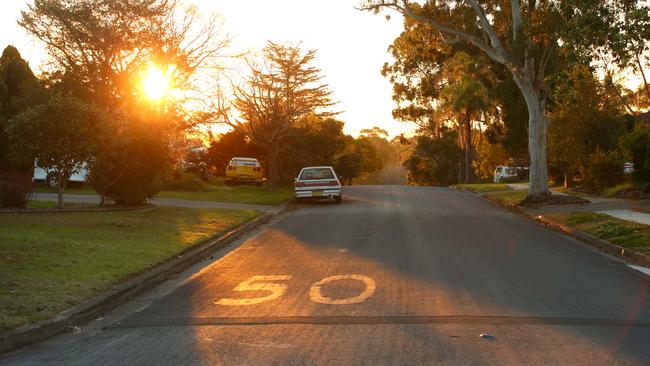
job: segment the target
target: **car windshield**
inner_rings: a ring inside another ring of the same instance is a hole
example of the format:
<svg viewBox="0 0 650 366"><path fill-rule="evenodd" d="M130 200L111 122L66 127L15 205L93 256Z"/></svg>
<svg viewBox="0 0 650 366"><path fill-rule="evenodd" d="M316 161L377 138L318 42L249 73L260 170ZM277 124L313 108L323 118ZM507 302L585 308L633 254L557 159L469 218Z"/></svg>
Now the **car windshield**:
<svg viewBox="0 0 650 366"><path fill-rule="evenodd" d="M329 179L333 179L334 177L331 169L327 168L310 168L302 171L301 176L300 174L299 180L310 180Z"/></svg>
<svg viewBox="0 0 650 366"><path fill-rule="evenodd" d="M248 166L259 167L260 165L258 161L242 160L234 160L230 162L232 166Z"/></svg>

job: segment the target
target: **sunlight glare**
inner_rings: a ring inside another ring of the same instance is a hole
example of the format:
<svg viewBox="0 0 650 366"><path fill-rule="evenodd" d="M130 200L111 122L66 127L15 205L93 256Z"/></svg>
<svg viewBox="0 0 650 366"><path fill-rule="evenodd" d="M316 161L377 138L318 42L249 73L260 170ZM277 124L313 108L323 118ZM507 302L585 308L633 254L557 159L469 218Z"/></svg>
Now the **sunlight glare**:
<svg viewBox="0 0 650 366"><path fill-rule="evenodd" d="M150 65L144 74L142 80L142 88L147 98L153 101L159 101L168 93L170 86L171 67L166 72L156 65Z"/></svg>

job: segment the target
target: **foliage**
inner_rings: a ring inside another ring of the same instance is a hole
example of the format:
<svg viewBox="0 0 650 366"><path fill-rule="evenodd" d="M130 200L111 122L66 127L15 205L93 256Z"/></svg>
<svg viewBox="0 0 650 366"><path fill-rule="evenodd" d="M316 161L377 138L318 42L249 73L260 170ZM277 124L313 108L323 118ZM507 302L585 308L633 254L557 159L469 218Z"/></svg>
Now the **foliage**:
<svg viewBox="0 0 650 366"><path fill-rule="evenodd" d="M108 127L110 131L99 144L94 154L94 158L89 163L89 180L94 189L103 197L111 198L116 203L122 205L142 205L162 188L163 179L170 169L171 161L165 130L158 124L159 121L142 120L125 122L114 119Z"/></svg>
<svg viewBox="0 0 650 366"><path fill-rule="evenodd" d="M38 101L40 86L37 81L27 62L23 59L17 49L12 46L7 46L0 57L0 206L25 207L26 197L32 186L31 173L33 166L33 159L29 161L22 160L22 164L9 158L12 147L16 146L16 142L11 140L7 134L8 122L12 117L21 112L29 105Z"/></svg>
<svg viewBox="0 0 650 366"><path fill-rule="evenodd" d="M589 161L583 169L581 176L584 188L597 192L601 192L622 182L623 180L623 160L617 151L605 151L597 150L589 156Z"/></svg>
<svg viewBox="0 0 650 366"><path fill-rule="evenodd" d="M201 190L204 186L203 181L198 174L192 173L180 173L179 177L168 177L164 180L162 188L163 190L180 191L197 191Z"/></svg>
<svg viewBox="0 0 650 366"><path fill-rule="evenodd" d="M444 129L438 138L434 138L422 135L417 137L415 146L412 155L403 163L407 169L409 182L418 185L428 185L447 186L458 182L457 170L460 151L457 145L457 133Z"/></svg>
<svg viewBox="0 0 650 366"><path fill-rule="evenodd" d="M251 157L259 160L263 160L263 151L249 139L246 136L243 132L237 130L233 130L220 135L218 139L212 140L208 149L207 156L209 163L215 170L217 175L221 176L225 175L226 164L234 157Z"/></svg>
<svg viewBox="0 0 650 366"><path fill-rule="evenodd" d="M62 193L70 176L78 172L82 165L92 158L94 150L94 138L98 133L97 127L103 123L103 115L95 108L73 97L61 95L55 95L46 104L36 105L17 115L9 121L8 134L13 143L11 157L21 165L33 164L35 158L38 166L42 168L48 173L56 176L59 194L59 208L63 208L63 198Z"/></svg>
<svg viewBox="0 0 650 366"><path fill-rule="evenodd" d="M597 236L601 238L610 238L622 236L627 235L638 232L639 227L631 226L625 226L620 224L616 222L606 222L600 225L599 225L596 231Z"/></svg>
<svg viewBox="0 0 650 366"><path fill-rule="evenodd" d="M622 139L622 147L632 159L634 166L634 172L632 175L634 181L640 184L650 182L650 124L641 122L638 122L633 131Z"/></svg>
<svg viewBox="0 0 650 366"><path fill-rule="evenodd" d="M51 89L64 92L93 103L109 115L110 122L105 125L107 133L95 138L95 155L89 165L92 184L102 196L110 197L122 204L140 204L156 192L173 158L173 148L178 140L184 138L184 130L198 120L183 104L190 102L197 103L205 99L197 95L198 86L215 79L214 70L219 70L220 54L228 44L228 37L220 37L217 18L203 18L195 7L184 7L176 0L81 0L72 2L65 0L36 0L22 12L18 23L32 35L45 43L51 63L47 79ZM168 88L176 91L172 97L164 93L159 100L147 99L141 82L146 70L154 67L167 77Z"/></svg>
<svg viewBox="0 0 650 366"><path fill-rule="evenodd" d="M586 66L577 65L568 69L561 80L557 82L551 99L552 105L552 111L549 116L550 122L549 130L548 151L550 172L555 181L561 181L566 178L565 185L570 187L574 175L580 171L588 171L591 163L591 156L598 150L611 150L616 149L621 135L625 132L625 121L617 104L606 92L603 85L596 79L592 70Z"/></svg>
<svg viewBox="0 0 650 366"><path fill-rule="evenodd" d="M478 150L478 154L480 157L480 164L479 168L480 176L479 176L482 181L493 182L494 172L497 166L506 164L508 162L510 155L503 146L502 144L496 143L491 143L485 139L479 144Z"/></svg>
<svg viewBox="0 0 650 366"><path fill-rule="evenodd" d="M226 108L222 114L223 119L237 130L242 131L257 145L264 149L266 159L268 163L268 186L274 190L280 182L282 169L280 161L281 149L301 119L308 115L328 116L332 114L321 110L332 105L328 86L322 82L322 76L319 69L311 65L317 55L315 50L302 51L299 46L286 46L268 41L263 51L263 59L259 62L248 59L250 73L242 86L234 87L234 107L238 110L243 121L231 121Z"/></svg>
<svg viewBox="0 0 650 366"><path fill-rule="evenodd" d="M344 180L350 185L354 179L361 177L365 173L371 173L382 169L382 162L379 156L376 148L368 138L363 136L355 139L350 136L345 136L345 146L343 150L338 156L334 168L338 175L343 176Z"/></svg>

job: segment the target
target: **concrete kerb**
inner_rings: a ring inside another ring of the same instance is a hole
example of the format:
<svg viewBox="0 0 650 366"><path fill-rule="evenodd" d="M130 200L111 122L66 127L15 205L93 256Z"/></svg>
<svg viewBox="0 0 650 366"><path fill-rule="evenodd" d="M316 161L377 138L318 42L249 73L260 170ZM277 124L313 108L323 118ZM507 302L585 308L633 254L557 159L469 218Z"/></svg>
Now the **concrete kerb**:
<svg viewBox="0 0 650 366"><path fill-rule="evenodd" d="M577 239L603 252L632 263L650 267L650 256L645 255L598 238L586 232L562 224L542 215L536 216L530 214L526 212L519 206L505 203L491 197L461 188L463 190L469 192L503 208L532 220L547 227L560 231Z"/></svg>
<svg viewBox="0 0 650 366"><path fill-rule="evenodd" d="M282 205L276 212L266 213L256 219L240 225L223 234L218 235L200 244L195 248L181 254L174 258L159 264L87 301L63 312L51 319L26 326L0 334L0 353L7 352L45 339L64 332L72 327L83 324L99 317L103 314L124 303L143 292L176 275L192 265L202 260L215 251L224 247L243 234L267 222L273 217L289 212L295 207L288 202Z"/></svg>

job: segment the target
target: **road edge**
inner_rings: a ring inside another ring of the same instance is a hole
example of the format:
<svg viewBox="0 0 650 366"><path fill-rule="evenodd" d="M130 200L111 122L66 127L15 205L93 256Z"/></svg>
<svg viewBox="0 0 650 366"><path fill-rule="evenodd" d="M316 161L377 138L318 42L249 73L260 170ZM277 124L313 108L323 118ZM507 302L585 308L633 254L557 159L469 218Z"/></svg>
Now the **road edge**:
<svg viewBox="0 0 650 366"><path fill-rule="evenodd" d="M591 246L599 251L634 264L639 264L650 268L650 257L602 239L596 237L588 233L558 222L548 217L541 215L535 216L527 212L518 206L502 202L489 196L461 188L453 188L470 193L496 205L534 221L546 227L563 233L582 242Z"/></svg>
<svg viewBox="0 0 650 366"><path fill-rule="evenodd" d="M228 231L207 240L193 249L179 255L175 258L158 264L133 278L129 279L98 295L47 320L28 325L0 334L0 354L13 351L19 348L54 336L99 317L103 314L130 300L140 294L177 275L194 264L202 260L217 250L223 248L244 234L268 222L273 218L286 213L294 209L291 201L282 204L273 212L267 212L252 220L237 226Z"/></svg>

